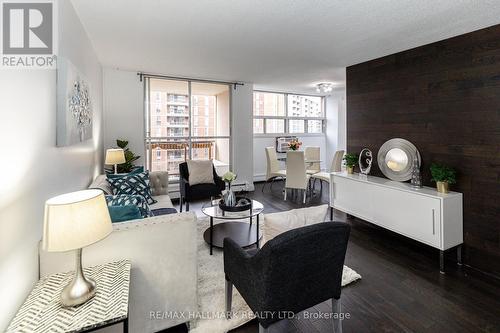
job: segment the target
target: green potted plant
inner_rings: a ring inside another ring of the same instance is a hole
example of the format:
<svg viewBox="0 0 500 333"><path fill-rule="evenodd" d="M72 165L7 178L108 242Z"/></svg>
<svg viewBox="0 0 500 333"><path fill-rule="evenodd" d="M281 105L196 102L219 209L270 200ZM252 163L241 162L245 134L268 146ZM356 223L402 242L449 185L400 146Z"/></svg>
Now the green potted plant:
<svg viewBox="0 0 500 333"><path fill-rule="evenodd" d="M353 174L354 167L358 164L358 154L348 153L344 155L343 159L347 168L348 174Z"/></svg>
<svg viewBox="0 0 500 333"><path fill-rule="evenodd" d="M456 183L456 172L453 168L435 163L433 163L430 168L431 173L432 177L432 181L436 182L437 191L441 193L449 193L449 184L453 184Z"/></svg>

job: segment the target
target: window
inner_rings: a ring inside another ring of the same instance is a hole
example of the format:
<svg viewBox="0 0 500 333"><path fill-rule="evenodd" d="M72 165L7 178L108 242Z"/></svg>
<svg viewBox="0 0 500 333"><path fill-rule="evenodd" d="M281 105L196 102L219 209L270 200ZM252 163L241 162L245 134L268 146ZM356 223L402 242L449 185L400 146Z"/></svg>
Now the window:
<svg viewBox="0 0 500 333"><path fill-rule="evenodd" d="M148 102L143 105L146 119L146 134L144 139L146 147L146 165L149 171L168 171L170 179L175 182L178 178L179 169L178 164L188 159L213 159L217 171L228 170L230 166L230 112L229 103L231 91L230 85L226 84L152 78L146 76L144 82Z"/></svg>
<svg viewBox="0 0 500 333"><path fill-rule="evenodd" d="M325 118L323 104L323 97L282 93L276 93L255 91L253 103L254 109L254 117L253 126L255 135L276 134L320 134L324 133Z"/></svg>

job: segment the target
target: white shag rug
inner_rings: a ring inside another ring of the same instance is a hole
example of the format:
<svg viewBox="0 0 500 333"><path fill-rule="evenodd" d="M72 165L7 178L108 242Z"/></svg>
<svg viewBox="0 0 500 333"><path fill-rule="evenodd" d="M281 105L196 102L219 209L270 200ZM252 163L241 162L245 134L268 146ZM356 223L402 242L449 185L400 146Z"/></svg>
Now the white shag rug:
<svg viewBox="0 0 500 333"><path fill-rule="evenodd" d="M225 279L223 267L223 251L217 248L213 248L213 255L209 255L209 247L203 238L203 233L209 226L209 222L208 218L198 218L198 291L198 308L199 312L197 320L190 321L190 333L223 333L240 326L254 318L252 312L235 287L233 288L232 309L232 316L230 320L225 317ZM362 278L359 274L347 266L343 266L342 287Z"/></svg>

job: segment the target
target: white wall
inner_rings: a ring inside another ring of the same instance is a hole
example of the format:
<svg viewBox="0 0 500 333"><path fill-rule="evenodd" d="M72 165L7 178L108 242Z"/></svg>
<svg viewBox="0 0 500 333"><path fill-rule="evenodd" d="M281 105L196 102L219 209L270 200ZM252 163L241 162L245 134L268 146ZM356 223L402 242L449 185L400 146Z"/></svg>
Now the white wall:
<svg viewBox="0 0 500 333"><path fill-rule="evenodd" d="M123 139L129 141L129 149L142 157L135 163L139 165L145 162L144 140L144 114L143 83L139 79L137 72L126 71L108 68L104 68L103 73L104 109L104 149L116 147L116 139Z"/></svg>
<svg viewBox="0 0 500 333"><path fill-rule="evenodd" d="M327 163L331 163L334 155L337 150L346 150L346 112L345 89L341 90L336 90L326 98L326 116L327 120L326 137L326 159ZM330 164L327 164L327 168L330 168Z"/></svg>
<svg viewBox="0 0 500 333"><path fill-rule="evenodd" d="M233 152L232 156L233 160L233 171L238 175L237 184L243 183L247 183L247 190L251 191L254 189L253 182L253 148L254 144L253 139L253 83L246 83L242 86L237 86L237 89L232 89L232 126Z"/></svg>
<svg viewBox="0 0 500 333"><path fill-rule="evenodd" d="M57 194L86 188L96 174L100 173L102 158L102 77L101 68L90 43L69 1L59 1L59 56L69 59L85 76L90 82L94 113L93 139L76 145L56 149L56 70L0 70L0 149L2 156L0 167L0 278L0 331L4 331L38 278L38 261L37 246L41 236L45 200Z"/></svg>

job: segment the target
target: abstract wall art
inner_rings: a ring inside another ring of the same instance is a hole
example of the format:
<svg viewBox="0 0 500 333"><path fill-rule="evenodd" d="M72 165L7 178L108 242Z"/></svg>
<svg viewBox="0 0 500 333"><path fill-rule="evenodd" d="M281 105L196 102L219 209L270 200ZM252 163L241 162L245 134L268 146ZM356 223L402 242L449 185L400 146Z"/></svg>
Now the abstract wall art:
<svg viewBox="0 0 500 333"><path fill-rule="evenodd" d="M69 61L63 58L59 58L57 72L57 138L56 143L58 147L67 146L88 140L92 138L92 127L93 123L92 119L93 113L91 91L88 82L81 72Z"/></svg>

